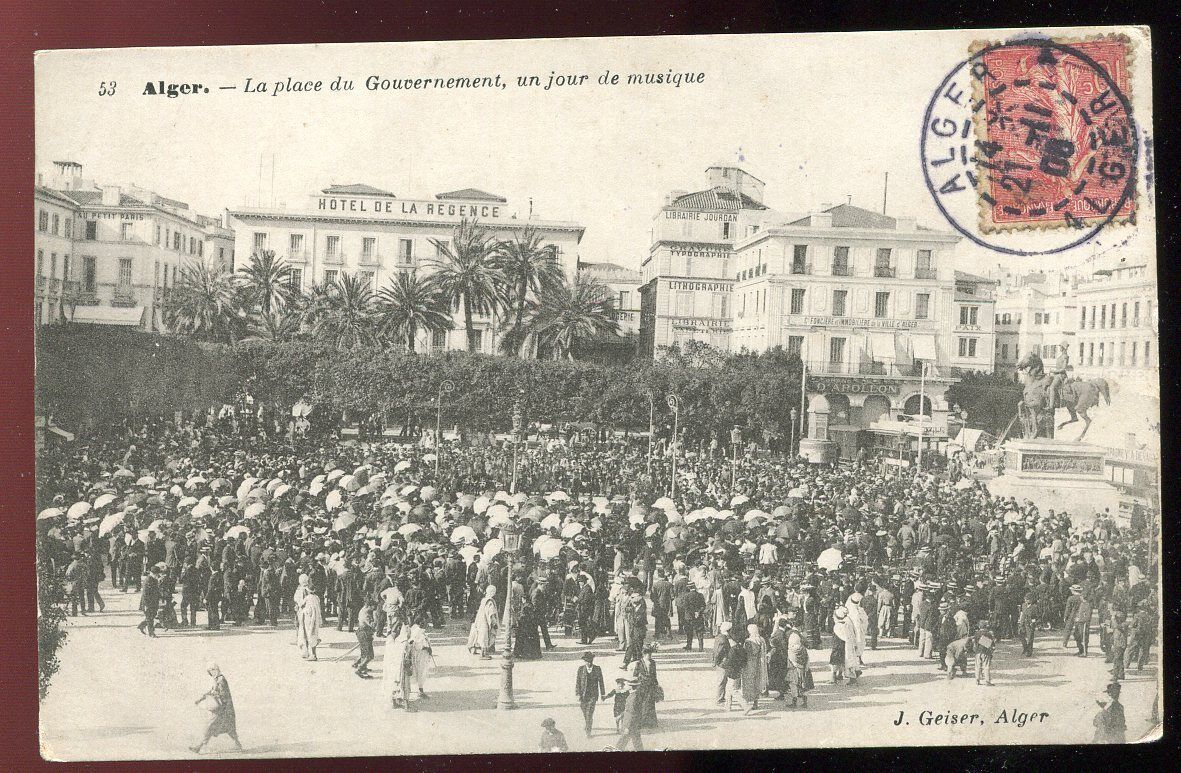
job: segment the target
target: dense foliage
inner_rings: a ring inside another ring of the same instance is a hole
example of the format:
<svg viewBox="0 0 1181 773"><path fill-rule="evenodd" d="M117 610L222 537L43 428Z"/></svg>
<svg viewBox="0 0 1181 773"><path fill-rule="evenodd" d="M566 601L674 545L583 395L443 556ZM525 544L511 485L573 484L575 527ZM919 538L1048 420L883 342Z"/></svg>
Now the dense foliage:
<svg viewBox="0 0 1181 773"><path fill-rule="evenodd" d="M984 373L973 370L955 374L960 380L950 386L945 397L950 405L958 405L966 414L966 426L983 430L999 437L1016 414L1022 394L1021 386L1011 377L1000 373Z"/></svg>
<svg viewBox="0 0 1181 773"><path fill-rule="evenodd" d="M65 596L61 581L55 572L51 561L42 558L39 551L37 563L38 587L38 639L39 673L39 696L43 699L47 692L51 679L59 669L60 665L57 654L65 642L68 635L64 628L66 616L63 606Z"/></svg>

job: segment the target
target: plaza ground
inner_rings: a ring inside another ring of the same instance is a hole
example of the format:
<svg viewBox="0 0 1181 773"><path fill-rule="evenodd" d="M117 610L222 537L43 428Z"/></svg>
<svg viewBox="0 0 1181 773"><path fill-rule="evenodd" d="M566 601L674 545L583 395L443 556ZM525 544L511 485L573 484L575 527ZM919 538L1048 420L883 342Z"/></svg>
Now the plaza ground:
<svg viewBox="0 0 1181 773"><path fill-rule="evenodd" d="M318 662L303 661L294 645L293 623L281 621L280 628L227 626L217 633L198 628L146 637L136 631L138 594L116 592L103 585L108 611L69 620L69 641L60 653L61 666L40 709L42 754L50 759L188 758L209 714L193 704L211 686L206 664L216 661L231 684L244 751L238 753L226 737L215 739L202 756L244 757L517 752L535 750L542 719L553 716L573 750L599 750L615 742L610 701L599 705L592 739L584 736L573 684L584 646L552 629L556 648L542 660L515 664L516 711L497 710L500 660L481 660L465 651L468 623L458 620L431 634L437 665L428 682L429 699L417 701L413 713L384 707L379 699L382 645L372 669L378 678L362 681L348 667L355 653L334 661L356 643L355 636L326 625ZM667 699L657 706L662 728L644 733L648 749L969 744L1089 743L1097 697L1109 677L1094 633L1090 657L1077 659L1054 632L1039 637L1034 658L1023 658L1014 642L1001 643L993 666L994 687L978 687L970 676L949 681L903 640L886 640L865 656L867 667L860 684L850 687L830 684L827 650L810 652L816 686L804 710L768 699L752 717L714 705L716 674L710 661L711 643L707 638L705 652L684 652L682 641L664 641L655 658ZM1151 736L1150 714L1157 681L1156 651L1144 673L1130 672L1122 690L1130 740ZM594 644L609 688L622 670L611 638ZM924 713L980 716L966 724L921 724ZM997 722L1002 713L1013 722Z"/></svg>

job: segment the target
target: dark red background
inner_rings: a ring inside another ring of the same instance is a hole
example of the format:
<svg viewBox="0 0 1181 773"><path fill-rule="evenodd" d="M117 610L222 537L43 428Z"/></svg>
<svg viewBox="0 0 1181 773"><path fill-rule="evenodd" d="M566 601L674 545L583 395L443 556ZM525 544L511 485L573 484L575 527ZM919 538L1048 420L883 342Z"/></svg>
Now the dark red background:
<svg viewBox="0 0 1181 773"><path fill-rule="evenodd" d="M1165 3L1000 3L990 0L974 2L840 3L825 11L804 0L781 5L743 0L628 4L590 0L537 3L349 2L279 2L275 0L188 2L15 2L0 0L0 278L0 353L5 385L0 411L4 431L0 449L0 647L0 770L37 770L51 767L37 755L32 406L32 316L33 52L38 49L108 47L724 33L1144 23L1153 25L1156 122L1153 127L1162 297L1161 351L1173 351L1172 291L1176 286L1177 227L1175 123L1181 116L1176 98L1178 12ZM1081 771L1099 764L1123 769L1171 753L1177 734L1170 732L1165 744L1104 750L1052 748L713 753L561 755L299 761L298 768L323 770L403 767L408 770L571 769L725 769L762 770L789 767L847 770L884 765L973 771L1065 765ZM1170 358L1162 358L1165 483L1166 640L1165 657L1177 657L1176 620L1181 610L1175 585L1172 462L1176 457L1168 399L1177 378ZM104 770L292 769L291 761L238 762L203 760L163 764L112 763L88 766ZM798 742L786 717L766 722L768 745ZM1165 722L1175 724L1176 668L1167 667ZM855 743L866 737L863 727L834 728ZM358 733L372 732L362 712L354 718ZM724 745L726 721L721 720L715 744ZM872 116L866 112L866 131L872 131Z"/></svg>

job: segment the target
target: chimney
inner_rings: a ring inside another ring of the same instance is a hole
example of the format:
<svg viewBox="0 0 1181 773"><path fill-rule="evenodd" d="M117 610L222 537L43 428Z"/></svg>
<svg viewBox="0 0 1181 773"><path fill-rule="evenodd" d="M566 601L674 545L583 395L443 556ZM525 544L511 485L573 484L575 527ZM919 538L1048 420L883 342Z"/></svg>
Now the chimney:
<svg viewBox="0 0 1181 773"><path fill-rule="evenodd" d="M810 222L810 226L814 228L833 228L833 217L831 212L822 212L814 212L809 215Z"/></svg>
<svg viewBox="0 0 1181 773"><path fill-rule="evenodd" d="M121 192L119 186L109 185L105 185L101 187L102 195L101 202L103 206L118 206L121 199Z"/></svg>

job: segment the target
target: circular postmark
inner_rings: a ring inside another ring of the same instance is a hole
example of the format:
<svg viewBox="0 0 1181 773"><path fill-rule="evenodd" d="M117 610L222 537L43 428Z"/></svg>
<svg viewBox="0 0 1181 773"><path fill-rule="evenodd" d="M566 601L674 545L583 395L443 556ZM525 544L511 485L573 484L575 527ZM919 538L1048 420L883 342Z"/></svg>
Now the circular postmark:
<svg viewBox="0 0 1181 773"><path fill-rule="evenodd" d="M1128 40L1112 37L1068 44L1044 38L1028 38L980 47L948 73L932 96L924 113L920 149L924 178L935 204L951 226L976 244L1006 254L1026 256L1061 252L1088 242L1111 223L1134 221L1138 138L1129 98Z"/></svg>

